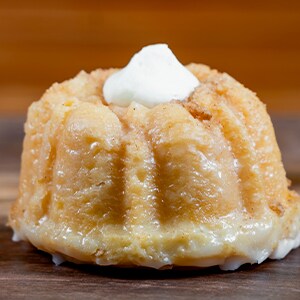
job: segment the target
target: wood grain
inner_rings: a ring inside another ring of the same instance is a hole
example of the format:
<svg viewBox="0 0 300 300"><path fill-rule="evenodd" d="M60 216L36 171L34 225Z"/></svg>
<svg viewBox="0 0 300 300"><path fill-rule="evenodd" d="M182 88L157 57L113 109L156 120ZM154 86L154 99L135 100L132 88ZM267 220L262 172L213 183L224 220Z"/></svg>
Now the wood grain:
<svg viewBox="0 0 300 300"><path fill-rule="evenodd" d="M282 113L300 113L300 6L298 0L276 1L220 1L169 0L140 1L136 0L122 1L73 1L69 0L57 1L50 0L40 1L13 1L3 0L0 7L0 114L24 114L29 104L40 97L45 89L55 82L70 78L83 69L89 71L101 67L124 66L133 54L143 46L150 43L167 42L183 63L200 62L229 73L257 93L273 112Z"/></svg>

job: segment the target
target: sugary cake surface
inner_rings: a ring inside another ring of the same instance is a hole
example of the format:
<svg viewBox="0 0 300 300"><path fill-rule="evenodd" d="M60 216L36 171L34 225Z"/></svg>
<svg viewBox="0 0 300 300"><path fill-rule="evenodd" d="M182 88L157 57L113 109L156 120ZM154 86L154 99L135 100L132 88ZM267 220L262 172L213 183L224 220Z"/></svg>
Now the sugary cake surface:
<svg viewBox="0 0 300 300"><path fill-rule="evenodd" d="M288 184L271 122L264 106L254 94L228 75L219 73L203 65L192 64L187 67L202 83L187 100L158 105L150 109L135 103L126 108L105 104L102 92L103 82L116 70L97 70L89 74L82 72L73 79L53 86L45 93L41 100L32 104L29 110L26 124L19 192L19 197L11 209L10 224L20 239L28 240L38 248L69 260L104 265L134 265L160 268L172 265L201 267L219 265L225 269L234 269L244 263L261 262L271 255L279 259L283 252L278 250L287 241L289 248L298 247L300 224L300 197L288 188Z"/></svg>

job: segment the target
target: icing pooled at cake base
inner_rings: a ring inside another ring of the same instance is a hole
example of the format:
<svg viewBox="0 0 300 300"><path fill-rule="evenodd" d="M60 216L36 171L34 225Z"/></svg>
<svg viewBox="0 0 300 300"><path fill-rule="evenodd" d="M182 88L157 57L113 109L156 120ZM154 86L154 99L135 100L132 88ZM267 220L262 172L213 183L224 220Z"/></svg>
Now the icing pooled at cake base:
<svg viewBox="0 0 300 300"><path fill-rule="evenodd" d="M134 101L148 107L152 107L158 104L168 102L172 100L183 100L187 98L199 84L199 80L179 62L175 56L166 44L156 44L145 47L139 52L133 56L128 65L123 69L110 76L106 81L103 89L105 98L107 102L122 106L127 106Z"/></svg>

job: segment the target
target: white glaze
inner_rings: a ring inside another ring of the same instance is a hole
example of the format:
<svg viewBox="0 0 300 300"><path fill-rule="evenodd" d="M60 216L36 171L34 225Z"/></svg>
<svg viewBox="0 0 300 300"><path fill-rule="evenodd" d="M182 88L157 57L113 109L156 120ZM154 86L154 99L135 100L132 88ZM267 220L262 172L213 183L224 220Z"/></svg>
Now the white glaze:
<svg viewBox="0 0 300 300"><path fill-rule="evenodd" d="M219 266L221 270L232 271L237 269L242 265L248 263L252 264L256 263L260 264L268 258L275 259L282 259L292 250L300 246L300 232L295 238L291 238L279 240L276 247L273 250L268 248L252 249L247 249L241 257L232 256L221 258L202 258L194 260L192 264L186 266L195 267L202 267ZM136 262L137 264L158 269L167 267L173 265L171 257L169 257L169 253L161 253L160 256L165 258L158 261L156 260L149 259L149 261ZM66 261L63 254L55 253L57 254L52 254L52 260L55 265L59 265ZM14 230L13 241L16 242L26 239L21 232ZM100 258L97 258L95 262L101 265L108 265L117 264L117 262L107 261ZM253 232L257 240L263 238L266 232L260 231L257 227ZM212 243L205 251L209 252L214 251ZM197 252L197 243L191 248L195 248L195 255ZM268 231L268 225L264 228ZM28 239L32 242L34 240ZM269 244L267 241L266 246ZM35 235L34 232L32 237Z"/></svg>
<svg viewBox="0 0 300 300"><path fill-rule="evenodd" d="M298 233L298 235L293 239L284 239L279 241L277 246L274 250L270 256L271 259L281 259L285 257L290 251L300 246L300 233Z"/></svg>
<svg viewBox="0 0 300 300"><path fill-rule="evenodd" d="M52 254L52 262L57 266L58 266L65 262L66 261L63 257L62 255L58 254Z"/></svg>
<svg viewBox="0 0 300 300"><path fill-rule="evenodd" d="M15 230L13 230L13 234L12 241L14 242L18 242L23 240L21 235Z"/></svg>

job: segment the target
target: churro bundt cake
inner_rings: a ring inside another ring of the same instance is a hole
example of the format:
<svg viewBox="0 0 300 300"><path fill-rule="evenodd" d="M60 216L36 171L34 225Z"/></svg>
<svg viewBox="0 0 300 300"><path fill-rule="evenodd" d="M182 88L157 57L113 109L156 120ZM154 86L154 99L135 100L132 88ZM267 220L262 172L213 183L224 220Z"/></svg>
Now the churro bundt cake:
<svg viewBox="0 0 300 300"><path fill-rule="evenodd" d="M26 126L18 198L11 208L9 223L14 231L14 239L28 240L36 247L52 254L56 263L65 260L103 265L144 266L158 268L177 266L205 267L217 265L226 270L233 270L245 263L260 263L269 257L277 259L282 258L300 243L300 197L290 190L271 122L263 103L249 90L228 75L199 64L181 65L166 45L153 45L142 49L124 69L96 70L89 74L81 72L73 79L52 86L39 101L30 105Z"/></svg>

